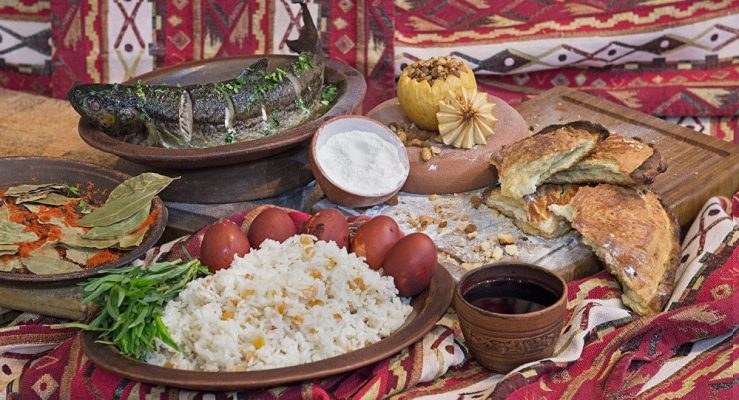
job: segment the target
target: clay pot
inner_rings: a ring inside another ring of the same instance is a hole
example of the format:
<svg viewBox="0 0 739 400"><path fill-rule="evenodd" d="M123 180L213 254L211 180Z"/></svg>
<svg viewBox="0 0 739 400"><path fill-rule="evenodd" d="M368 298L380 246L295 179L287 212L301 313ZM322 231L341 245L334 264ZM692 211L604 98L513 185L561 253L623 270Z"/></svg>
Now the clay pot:
<svg viewBox="0 0 739 400"><path fill-rule="evenodd" d="M567 291L565 282L555 274L541 267L522 263L502 263L488 265L468 272L460 279L455 290L453 305L458 314L465 341L475 359L483 366L495 372L506 373L523 364L551 356L562 329L567 302ZM537 311L520 314L504 314L487 311L473 306L462 296L471 288L481 283L499 280L511 280L532 283L549 291L557 296L557 300L547 307Z"/></svg>
<svg viewBox="0 0 739 400"><path fill-rule="evenodd" d="M383 203L398 193L408 177L409 169L409 163L404 145L392 131L384 125L368 117L349 115L333 117L318 128L311 142L310 153L310 165L314 178L325 194L327 198L337 204L353 208L367 207ZM399 184L390 191L372 196L367 196L351 192L334 181L324 170L317 155L319 150L332 136L353 130L358 130L373 133L383 140L391 144L396 150L403 166L402 170L398 172L400 179Z"/></svg>

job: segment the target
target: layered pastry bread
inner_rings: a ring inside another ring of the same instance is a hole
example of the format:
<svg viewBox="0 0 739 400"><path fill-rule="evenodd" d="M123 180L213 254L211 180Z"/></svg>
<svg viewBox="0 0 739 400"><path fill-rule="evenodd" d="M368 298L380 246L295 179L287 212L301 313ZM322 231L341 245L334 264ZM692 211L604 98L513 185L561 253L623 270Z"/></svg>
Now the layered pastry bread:
<svg viewBox="0 0 739 400"><path fill-rule="evenodd" d="M577 163L568 169L557 173L548 178L546 182L561 184L607 183L625 186L631 186L651 184L655 177L666 170L666 166L662 161L659 153L653 145L647 144L638 139L619 135L611 134L608 138L597 145L592 154Z"/></svg>
<svg viewBox="0 0 739 400"><path fill-rule="evenodd" d="M584 243L592 248L609 272L616 277L623 289L622 302L640 315L648 315L660 313L671 294L679 258L679 231L676 218L662 203L658 195L648 187L630 188L606 184L593 187L581 186L568 205L549 205L550 210L570 221L574 229L581 233Z"/></svg>
<svg viewBox="0 0 739 400"><path fill-rule="evenodd" d="M557 173L568 169L592 153L597 145L608 137L609 133L607 129L600 125L585 121L576 121L562 125L552 125L527 138L503 147L491 157L491 162L497 169L503 195L513 198L521 198L525 195L534 193L538 187L553 175Z"/></svg>
<svg viewBox="0 0 739 400"><path fill-rule="evenodd" d="M486 205L497 210L504 215L512 219L519 228L526 233L547 238L559 237L571 229L570 223L564 218L553 213L548 207L552 205L567 205L577 191L577 186L569 185L562 185L546 184L539 187L537 191L522 198L514 198L503 195L500 187L488 188L483 195L483 200Z"/></svg>

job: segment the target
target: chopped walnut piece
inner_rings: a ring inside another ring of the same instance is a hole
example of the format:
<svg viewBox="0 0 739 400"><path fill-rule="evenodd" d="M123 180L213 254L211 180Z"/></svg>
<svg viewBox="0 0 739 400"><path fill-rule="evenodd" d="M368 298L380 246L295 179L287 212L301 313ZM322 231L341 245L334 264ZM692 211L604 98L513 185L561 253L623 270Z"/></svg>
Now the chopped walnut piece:
<svg viewBox="0 0 739 400"><path fill-rule="evenodd" d="M424 147L421 152L421 157L424 162L426 162L430 160L432 156L431 152L429 149Z"/></svg>
<svg viewBox="0 0 739 400"><path fill-rule="evenodd" d="M464 232L468 234L477 231L477 228L475 224L469 224L464 228Z"/></svg>
<svg viewBox="0 0 739 400"><path fill-rule="evenodd" d="M434 201L440 198L441 197L437 194L432 194L428 197L430 201Z"/></svg>
<svg viewBox="0 0 739 400"><path fill-rule="evenodd" d="M481 205L482 204L481 199L479 195L474 195L470 198L470 202L473 208L478 209Z"/></svg>
<svg viewBox="0 0 739 400"><path fill-rule="evenodd" d="M497 238L498 242L502 245L510 245L515 243L514 236L508 233L498 233Z"/></svg>
<svg viewBox="0 0 739 400"><path fill-rule="evenodd" d="M513 256L517 256L518 254L518 249L516 245L507 245L506 244L505 249L506 254Z"/></svg>

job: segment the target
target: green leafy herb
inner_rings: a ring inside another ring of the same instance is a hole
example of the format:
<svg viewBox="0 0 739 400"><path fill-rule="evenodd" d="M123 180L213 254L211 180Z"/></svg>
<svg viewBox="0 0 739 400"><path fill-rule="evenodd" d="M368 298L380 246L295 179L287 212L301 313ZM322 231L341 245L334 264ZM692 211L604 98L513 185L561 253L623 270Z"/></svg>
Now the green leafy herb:
<svg viewBox="0 0 739 400"><path fill-rule="evenodd" d="M75 187L76 186L64 185L64 187L68 192L72 194L77 195L79 194L79 188Z"/></svg>
<svg viewBox="0 0 739 400"><path fill-rule="evenodd" d="M283 81L283 80L287 75L286 71L278 67L272 72L265 75L265 79L266 79L273 82L274 83L278 83Z"/></svg>
<svg viewBox="0 0 739 400"><path fill-rule="evenodd" d="M304 52L299 54L297 59L295 63L293 63L292 68L294 75L298 75L303 72L313 67L310 61L310 54Z"/></svg>
<svg viewBox="0 0 739 400"><path fill-rule="evenodd" d="M225 143L228 144L232 144L234 141L234 137L235 133L234 129L229 127L228 129L227 127L227 134L225 138Z"/></svg>
<svg viewBox="0 0 739 400"><path fill-rule="evenodd" d="M327 84L323 89L320 96L322 105L326 106L333 102L336 97L338 93L338 89L336 85L332 84Z"/></svg>
<svg viewBox="0 0 739 400"><path fill-rule="evenodd" d="M91 213L93 211L89 207L87 203L82 198L78 198L78 209L80 213L81 214L86 215Z"/></svg>
<svg viewBox="0 0 739 400"><path fill-rule="evenodd" d="M98 332L100 341L111 343L123 354L140 359L155 349L156 338L178 351L178 346L171 337L161 318L165 304L174 299L189 282L200 276L209 274L207 270L196 259L185 262L177 261L157 263L147 266L132 266L104 271L101 275L82 284L85 297L82 303L95 303L101 306L101 310L97 317L88 324L76 323L66 325L70 327L77 327L85 330Z"/></svg>
<svg viewBox="0 0 739 400"><path fill-rule="evenodd" d="M308 112L310 110L309 109L305 103L301 98L297 97L296 96L295 102L296 106L300 111L304 112Z"/></svg>

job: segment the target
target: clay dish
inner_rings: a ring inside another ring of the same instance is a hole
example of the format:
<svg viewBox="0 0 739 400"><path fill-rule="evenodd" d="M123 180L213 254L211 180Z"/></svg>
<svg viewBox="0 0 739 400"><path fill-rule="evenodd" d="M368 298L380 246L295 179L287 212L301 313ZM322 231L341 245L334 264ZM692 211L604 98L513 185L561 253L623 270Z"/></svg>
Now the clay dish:
<svg viewBox="0 0 739 400"><path fill-rule="evenodd" d="M567 303L567 285L561 278L544 268L524 263L500 263L484 266L468 272L460 279L455 290L453 304L458 314L465 341L477 361L486 368L499 373L506 373L523 364L551 356L562 329ZM502 314L481 309L471 304L462 296L471 288L481 283L501 280L507 280L532 283L558 296L554 303L537 311L518 314Z"/></svg>
<svg viewBox="0 0 739 400"><path fill-rule="evenodd" d="M408 177L409 169L409 163L405 147L395 134L384 125L370 118L359 116L339 116L328 121L319 127L312 139L310 151L310 164L313 175L327 197L336 204L354 208L371 206L382 203L389 199L398 193ZM353 193L342 187L330 177L325 172L317 158L317 153L321 146L335 134L356 130L374 133L397 149L400 160L404 167L399 185L389 192L372 196L366 196Z"/></svg>
<svg viewBox="0 0 739 400"><path fill-rule="evenodd" d="M506 145L522 139L531 134L525 120L516 110L501 99L488 94L488 101L496 104L492 114L498 120L493 129L495 133L487 139L487 144L476 146L470 149L460 149L434 142L433 138L439 133L427 131L432 137L431 143L442 150L428 161L421 160L421 147L407 147L410 169L408 180L402 190L409 193L428 194L458 193L487 187L497 182L497 170L489 163L490 155ZM397 98L393 98L380 104L368 112L368 116L386 125L393 123L410 124L409 120L400 108Z"/></svg>
<svg viewBox="0 0 739 400"><path fill-rule="evenodd" d="M12 186L33 183L63 183L73 185L79 183L85 185L90 181L94 186L93 203L102 204L107 198L109 192L130 176L114 170L85 162L59 158L43 157L1 157L0 162L0 192ZM22 287L43 287L70 286L77 282L99 274L103 270L123 266L138 258L155 245L163 233L167 223L167 210L163 202L158 196L152 200L152 212L157 212L156 217L139 246L123 253L119 259L90 268L75 272L46 275L25 274L9 272L0 272L0 283Z"/></svg>
<svg viewBox="0 0 739 400"><path fill-rule="evenodd" d="M441 267L436 269L429 287L411 299L412 311L404 324L389 336L364 348L341 355L310 363L280 368L241 372L202 372L161 367L149 364L123 355L112 346L98 341L96 332L83 332L82 337L82 347L84 352L96 365L122 377L141 382L198 390L225 391L247 389L266 388L328 377L356 370L397 354L403 349L421 340L425 334L431 330L448 309L454 287L454 280L446 269Z"/></svg>
<svg viewBox="0 0 739 400"><path fill-rule="evenodd" d="M187 170L232 165L266 158L308 142L318 126L323 122L334 116L354 113L360 107L366 90L366 84L364 78L358 71L339 61L331 59L325 59L325 82L336 84L339 88L339 96L331 108L324 114L303 124L278 134L258 139L213 147L177 149L144 146L128 143L97 130L81 118L78 127L81 138L89 145L102 151L116 155L131 162L161 169ZM282 55L266 55L264 56L247 56L225 57L194 61L158 69L131 79L127 83L131 84L139 80L147 84L168 85L187 85L228 80L235 77L248 66L263 58L269 59L269 68L278 67L294 59L296 56Z"/></svg>

